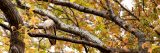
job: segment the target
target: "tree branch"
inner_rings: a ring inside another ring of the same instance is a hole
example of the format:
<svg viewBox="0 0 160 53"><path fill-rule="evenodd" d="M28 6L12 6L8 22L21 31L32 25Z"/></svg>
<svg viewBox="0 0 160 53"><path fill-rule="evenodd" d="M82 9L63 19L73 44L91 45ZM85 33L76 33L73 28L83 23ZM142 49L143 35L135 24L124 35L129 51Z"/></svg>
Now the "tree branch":
<svg viewBox="0 0 160 53"><path fill-rule="evenodd" d="M135 35L138 39L139 48L140 52L139 50L140 53L145 53L146 51L142 48L142 44L145 43L145 34L141 31L138 29L131 27L133 26L126 23L128 22L126 22L122 19L115 15L110 3L111 2L107 0L107 2L106 0L107 4L109 16L111 19L113 21L118 25L129 32Z"/></svg>
<svg viewBox="0 0 160 53"><path fill-rule="evenodd" d="M99 45L100 44L94 43L93 43L83 40L77 40L70 38L60 37L47 34L39 34L41 33L37 34L33 33L29 33L29 36L34 37L43 37L51 39L61 40L74 43L80 44L84 44L98 49L106 52L110 53L111 51L104 47Z"/></svg>
<svg viewBox="0 0 160 53"><path fill-rule="evenodd" d="M24 37L20 35L18 31L19 28L20 30L21 26L19 25L23 25L23 22L20 15L19 14L16 8L11 1L12 0L0 0L1 5L0 6L1 11L2 10L5 15L5 16L7 19L11 27L12 26L13 27L11 31L10 46L9 53L24 53L25 49L25 43L23 42L23 38L21 37Z"/></svg>
<svg viewBox="0 0 160 53"><path fill-rule="evenodd" d="M107 12L105 11L98 11L95 9L88 8L74 3L66 2L57 1L51 0L50 2L54 4L68 7L78 10L82 12L93 14L104 18L107 18ZM40 0L38 1L43 1L48 2L48 0Z"/></svg>
<svg viewBox="0 0 160 53"><path fill-rule="evenodd" d="M114 1L120 5L124 10L128 12L128 13L139 21L141 20L135 15L123 6L119 1L115 0L112 1Z"/></svg>

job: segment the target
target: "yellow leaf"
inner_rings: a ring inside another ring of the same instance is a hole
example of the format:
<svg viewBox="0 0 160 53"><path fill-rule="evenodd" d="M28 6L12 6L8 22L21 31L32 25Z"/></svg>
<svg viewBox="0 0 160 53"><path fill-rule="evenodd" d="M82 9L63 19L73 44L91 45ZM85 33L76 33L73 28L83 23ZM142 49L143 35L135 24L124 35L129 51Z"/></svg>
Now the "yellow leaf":
<svg viewBox="0 0 160 53"><path fill-rule="evenodd" d="M28 24L33 26L39 23L40 23L40 19L38 17L34 16L32 16L30 20L30 24Z"/></svg>
<svg viewBox="0 0 160 53"><path fill-rule="evenodd" d="M159 53L160 51L160 46L152 45L152 49L149 49L149 52L152 53Z"/></svg>
<svg viewBox="0 0 160 53"><path fill-rule="evenodd" d="M70 0L70 2L75 2L77 0Z"/></svg>
<svg viewBox="0 0 160 53"><path fill-rule="evenodd" d="M25 21L29 20L28 16L26 15L22 15L22 17L23 17Z"/></svg>
<svg viewBox="0 0 160 53"><path fill-rule="evenodd" d="M31 7L29 10L29 14L32 14L30 15L34 14L33 9L34 11L34 7Z"/></svg>
<svg viewBox="0 0 160 53"><path fill-rule="evenodd" d="M150 48L151 47L150 42L146 42L142 44L142 48L145 49L146 48Z"/></svg>

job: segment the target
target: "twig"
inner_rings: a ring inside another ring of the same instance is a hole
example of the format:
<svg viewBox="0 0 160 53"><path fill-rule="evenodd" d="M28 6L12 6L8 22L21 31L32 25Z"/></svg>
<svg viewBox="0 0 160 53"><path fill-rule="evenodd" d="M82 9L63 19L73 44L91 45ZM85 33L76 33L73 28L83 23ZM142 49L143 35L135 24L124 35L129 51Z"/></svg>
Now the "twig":
<svg viewBox="0 0 160 53"><path fill-rule="evenodd" d="M114 1L119 4L122 8L135 18L140 21L140 19L130 11L122 5L119 1L115 0Z"/></svg>

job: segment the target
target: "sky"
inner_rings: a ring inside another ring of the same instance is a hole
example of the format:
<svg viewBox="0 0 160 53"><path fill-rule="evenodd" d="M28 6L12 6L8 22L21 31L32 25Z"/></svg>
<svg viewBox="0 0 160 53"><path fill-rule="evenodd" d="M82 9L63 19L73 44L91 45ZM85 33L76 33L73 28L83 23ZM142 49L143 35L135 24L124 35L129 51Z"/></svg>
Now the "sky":
<svg viewBox="0 0 160 53"><path fill-rule="evenodd" d="M134 0L124 0L120 3L127 8L127 9L132 10L132 7L134 7Z"/></svg>

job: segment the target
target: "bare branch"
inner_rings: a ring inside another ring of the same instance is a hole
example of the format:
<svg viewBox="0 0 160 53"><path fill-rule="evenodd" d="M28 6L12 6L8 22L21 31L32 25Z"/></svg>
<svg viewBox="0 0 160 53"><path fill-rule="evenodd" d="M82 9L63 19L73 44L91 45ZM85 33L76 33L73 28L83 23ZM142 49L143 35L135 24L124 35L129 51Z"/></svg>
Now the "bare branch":
<svg viewBox="0 0 160 53"><path fill-rule="evenodd" d="M21 25L23 25L23 22L20 15L19 14L16 8L11 1L12 0L0 0L1 5L0 6L1 11L2 10L10 25L11 26L13 26L11 33L10 42L10 46L9 53L24 53L25 49L25 43L23 42L23 38L22 37L17 30L21 28L20 24Z"/></svg>

